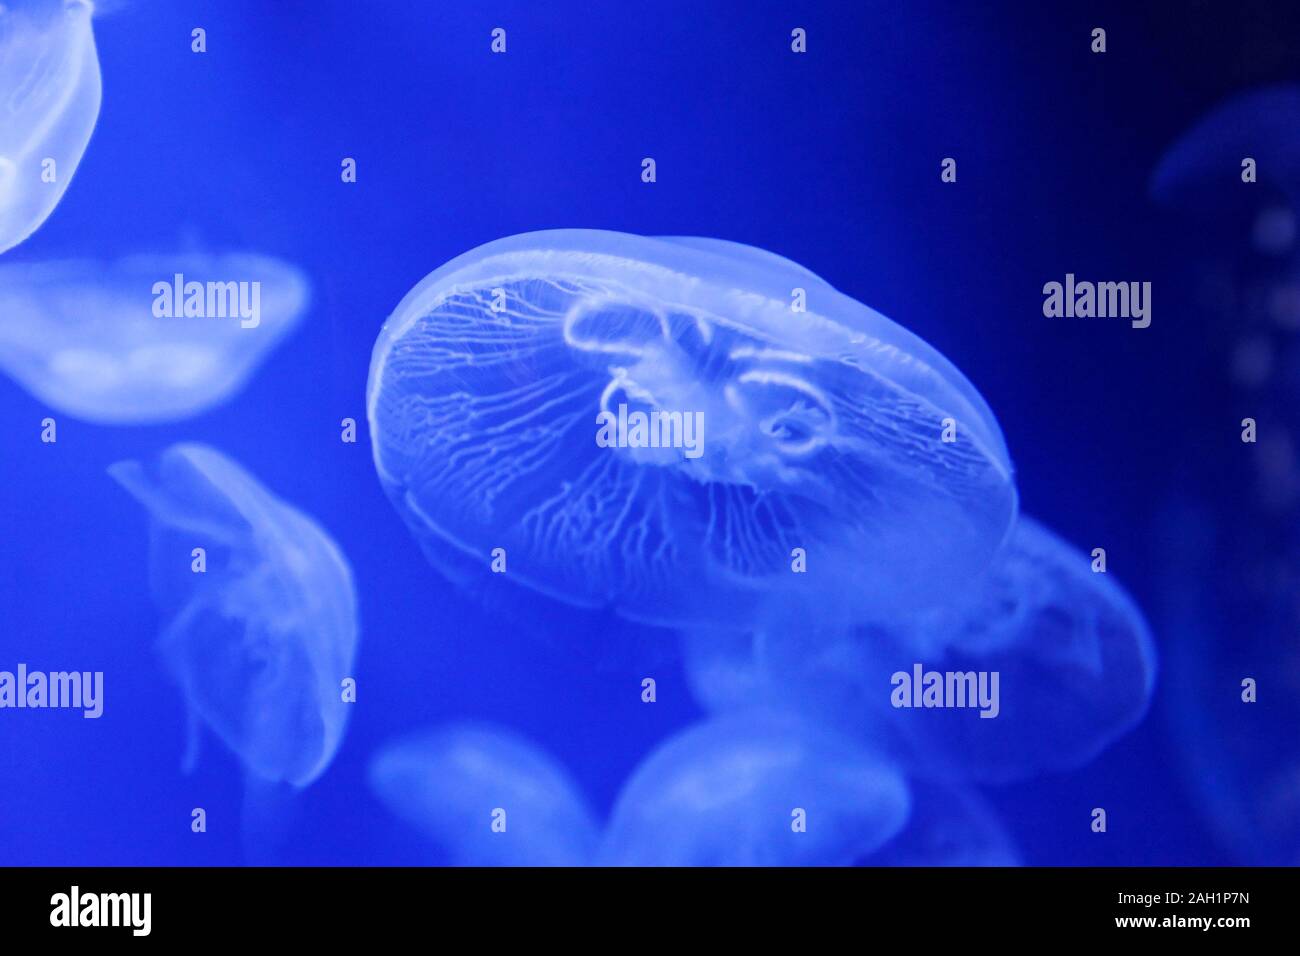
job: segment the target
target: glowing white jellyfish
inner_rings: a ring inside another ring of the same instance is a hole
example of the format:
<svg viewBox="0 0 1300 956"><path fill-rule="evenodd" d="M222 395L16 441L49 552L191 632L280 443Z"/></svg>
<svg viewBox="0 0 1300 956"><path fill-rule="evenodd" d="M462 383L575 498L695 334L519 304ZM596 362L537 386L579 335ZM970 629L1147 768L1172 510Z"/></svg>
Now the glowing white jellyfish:
<svg viewBox="0 0 1300 956"><path fill-rule="evenodd" d="M222 403L240 390L272 348L296 325L311 298L307 277L287 263L254 254L138 256L107 265L81 261L0 266L0 367L41 401L59 411L87 421L106 424L139 424L182 420Z"/></svg>
<svg viewBox="0 0 1300 956"><path fill-rule="evenodd" d="M435 270L410 292L387 321L374 348L367 401L376 467L385 488L435 566L458 578L465 563L486 571L493 548L509 554L509 579L578 606L612 608L627 618L660 624L707 623L741 628L771 608L815 608L821 620L856 621L864 608L914 608L975 575L992 560L1015 518L1016 495L1001 431L982 398L950 362L911 333L790 262L765 251L715 239L657 239L589 230L562 230L514 236L484 245Z"/></svg>
<svg viewBox="0 0 1300 956"><path fill-rule="evenodd" d="M371 763L371 787L393 813L444 847L455 863L471 865L845 865L880 848L900 832L908 814L908 790L900 777L856 746L827 731L786 715L768 713L708 721L674 736L645 759L622 788L607 827L599 827L570 776L540 749L509 731L469 725L425 733L385 748Z"/></svg>
<svg viewBox="0 0 1300 956"><path fill-rule="evenodd" d="M351 569L337 545L317 523L271 493L238 464L209 446L179 443L167 449L154 466L128 460L110 466L109 473L146 507L151 519L150 563L154 594L165 621L158 648L181 688L192 716L209 728L237 755L252 778L304 787L323 773L341 744L351 705L345 699L344 682L352 677L358 637L357 606Z"/></svg>
<svg viewBox="0 0 1300 956"><path fill-rule="evenodd" d="M439 844L458 865L584 865L591 862L598 838L597 826L581 794L564 769L536 746L510 732L486 726L462 725L424 733L388 746L370 764L371 788L394 814Z"/></svg>
<svg viewBox="0 0 1300 956"><path fill-rule="evenodd" d="M849 741L825 729L774 713L749 713L710 720L673 737L642 762L621 791L603 841L599 861L615 865L847 865L879 848L902 829L910 813L908 788L898 773Z"/></svg>
<svg viewBox="0 0 1300 956"><path fill-rule="evenodd" d="M66 191L89 141L97 119L101 97L101 81L91 22L92 4L84 0L6 0L0 3L0 253L25 240L45 221Z"/></svg>
<svg viewBox="0 0 1300 956"><path fill-rule="evenodd" d="M909 773L932 779L1002 781L1082 765L1143 718L1153 690L1156 656L1145 617L1110 574L1092 571L1092 560L1023 515L999 563L944 607L846 629L820 628L814 620L799 628L767 628L743 635L702 629L684 636L688 670L697 698L713 711L730 712L773 700L866 739Z"/></svg>

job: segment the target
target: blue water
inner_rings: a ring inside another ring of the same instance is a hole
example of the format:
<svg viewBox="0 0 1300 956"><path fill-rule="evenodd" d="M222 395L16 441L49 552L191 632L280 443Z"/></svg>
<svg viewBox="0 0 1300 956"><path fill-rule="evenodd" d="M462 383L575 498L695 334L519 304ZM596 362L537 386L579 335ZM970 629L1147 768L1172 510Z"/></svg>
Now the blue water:
<svg viewBox="0 0 1300 956"><path fill-rule="evenodd" d="M569 773L600 820L650 751L702 718L669 631L540 599L493 610L436 574L379 485L364 424L366 375L379 326L411 287L442 263L488 240L544 228L584 228L725 238L785 255L920 336L959 366L995 411L1016 469L1021 506L1082 552L1105 546L1109 569L1149 618L1162 670L1146 719L1085 766L979 790L1028 864L1202 864L1294 861L1297 661L1294 649L1297 498L1285 493L1296 450L1240 443L1240 419L1253 414L1271 436L1296 434L1294 326L1264 322L1244 294L1226 301L1213 290L1274 288L1289 262L1253 254L1247 219L1201 219L1150 201L1147 179L1172 141L1230 93L1300 77L1293 55L1296 23L1215 15L1181 22L1115 5L1079 15L946 4L653 3L649 4L121 2L94 21L104 87L100 119L75 178L44 227L1 260L7 264L191 248L267 253L301 268L313 285L312 307L229 403L177 424L126 428L81 424L0 378L0 667L105 672L104 716L52 710L0 710L0 864L421 864L447 860L373 795L367 769L381 747L413 731L468 719L507 727L533 742ZM245 778L238 760L208 733L194 771L185 775L186 703L154 649L162 622L149 594L147 519L104 471L120 459L151 459L178 440L212 444L329 531L354 573L361 625L352 716L333 764L288 806L275 849L256 855L247 846ZM1066 275L1154 283L1153 325L1136 331L1125 321L1044 319L1041 287ZM1273 362L1267 385L1244 386L1231 361L1242 337L1263 328ZM1242 676L1261 680L1259 704L1237 702ZM1106 25L1110 52L1089 53L1088 32ZM957 157L958 183L940 182L939 161ZM808 30L808 54L790 52L792 27ZM58 418L58 442L41 443L41 419ZM509 33L505 55L489 52L495 26ZM339 441L345 417L360 423L356 444ZM207 29L207 53L190 52L193 27ZM357 183L340 181L342 158L357 159ZM1090 831L1092 808L1107 809L1107 833ZM641 702L643 677L657 679L657 702ZM645 156L657 160L657 182L640 181ZM207 832L191 832L191 810L206 810Z"/></svg>

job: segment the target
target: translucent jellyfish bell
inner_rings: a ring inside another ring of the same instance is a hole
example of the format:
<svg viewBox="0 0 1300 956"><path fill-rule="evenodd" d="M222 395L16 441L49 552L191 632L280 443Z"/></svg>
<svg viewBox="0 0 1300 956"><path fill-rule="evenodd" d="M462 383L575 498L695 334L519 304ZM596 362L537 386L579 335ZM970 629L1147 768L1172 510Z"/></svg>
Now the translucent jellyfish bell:
<svg viewBox="0 0 1300 956"><path fill-rule="evenodd" d="M1093 573L1090 559L1023 515L1000 562L946 606L848 630L815 627L768 629L745 635L700 631L685 637L687 668L698 698L712 710L727 711L754 706L755 699L772 701L814 716L848 733L864 735L909 772L932 779L1001 781L1083 765L1144 717L1153 689L1156 655L1145 617L1109 573ZM966 700L966 706L927 705L924 691L932 673L941 677L943 702Z"/></svg>
<svg viewBox="0 0 1300 956"><path fill-rule="evenodd" d="M97 119L101 97L101 81L91 22L92 4L83 0L6 0L0 4L0 253L25 240L46 220L65 192L88 144Z"/></svg>
<svg viewBox="0 0 1300 956"><path fill-rule="evenodd" d="M155 596L166 621L159 646L166 663L181 687L191 712L239 756L249 773L264 780L306 786L325 770L341 743L351 705L343 701L342 682L352 676L358 636L357 606L351 570L339 548L317 523L271 493L238 464L211 447L179 443L167 449L153 467L129 460L110 466L109 473L149 510L151 521L150 559ZM196 570L196 548L202 548L205 570Z"/></svg>
<svg viewBox="0 0 1300 956"><path fill-rule="evenodd" d="M664 625L705 622L737 627L760 615L760 604L815 606L823 619L855 620L864 608L914 607L979 572L996 553L1015 516L1016 498L1009 459L997 423L976 390L943 356L906 330L781 257L736 243L692 238L658 239L584 229L529 233L489 243L444 265L415 286L387 321L375 346L367 391L376 467L384 486L435 566L456 577L465 561L486 570L493 548L506 549L510 578L577 606L613 607L628 618ZM807 572L791 573L799 553L806 554Z"/></svg>
<svg viewBox="0 0 1300 956"><path fill-rule="evenodd" d="M0 367L42 402L74 417L101 424L137 424L175 421L196 415L228 399L241 388L270 351L296 325L310 299L309 280L291 264L252 254L228 255L138 256L107 265L83 261L0 266Z"/></svg>
<svg viewBox="0 0 1300 956"><path fill-rule="evenodd" d="M425 733L388 746L371 762L370 786L391 811L443 847L458 865L586 865L592 860L598 837L598 828L578 788L548 754L509 731L484 726L462 725Z"/></svg>
<svg viewBox="0 0 1300 956"><path fill-rule="evenodd" d="M616 865L846 865L875 850L900 831L909 815L908 787L896 772L830 731L773 713L716 718L671 738L641 764L619 794L602 846L600 861Z"/></svg>

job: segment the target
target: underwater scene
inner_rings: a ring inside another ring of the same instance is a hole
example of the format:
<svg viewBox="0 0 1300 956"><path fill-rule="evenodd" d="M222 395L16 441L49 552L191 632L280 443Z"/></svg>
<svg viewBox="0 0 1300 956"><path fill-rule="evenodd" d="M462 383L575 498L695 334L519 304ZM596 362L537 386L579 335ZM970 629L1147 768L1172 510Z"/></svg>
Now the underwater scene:
<svg viewBox="0 0 1300 956"><path fill-rule="evenodd" d="M254 0L0 0L0 866L1010 866L1297 865L1300 856L1300 13L1261 6L1096 4L1085 10L940 2L274 2Z"/></svg>

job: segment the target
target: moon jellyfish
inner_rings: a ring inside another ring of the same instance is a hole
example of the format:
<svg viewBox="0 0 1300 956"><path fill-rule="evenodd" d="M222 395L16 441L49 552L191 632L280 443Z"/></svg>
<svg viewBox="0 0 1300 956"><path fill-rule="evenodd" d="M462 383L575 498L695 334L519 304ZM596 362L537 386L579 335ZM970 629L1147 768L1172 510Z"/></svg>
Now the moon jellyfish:
<svg viewBox="0 0 1300 956"><path fill-rule="evenodd" d="M847 865L875 850L901 830L908 816L909 795L901 776L863 750L825 729L765 712L716 718L671 738L641 764L624 787L613 811L599 859L609 865Z"/></svg>
<svg viewBox="0 0 1300 956"><path fill-rule="evenodd" d="M304 788L323 773L341 744L351 705L343 701L342 683L352 675L358 636L357 607L351 568L335 543L317 523L271 493L235 462L211 447L179 443L168 448L153 465L128 460L110 466L109 473L148 510L151 520L150 562L153 589L165 622L159 644L161 654L182 690L192 717L206 725L239 757L250 776Z"/></svg>
<svg viewBox="0 0 1300 956"><path fill-rule="evenodd" d="M458 865L584 865L592 861L599 830L574 782L547 754L510 732L488 727L463 725L421 734L388 746L372 762L369 775L372 789L389 810L439 844Z"/></svg>
<svg viewBox="0 0 1300 956"><path fill-rule="evenodd" d="M1002 781L1083 765L1144 716L1154 683L1155 653L1144 615L1108 573L1093 573L1090 560L1031 519L1022 517L1000 562L946 606L846 630L809 626L762 629L746 635L696 631L685 636L685 651L691 683L703 705L722 712L756 706L780 706L809 714L844 732L867 738L910 773L932 779Z"/></svg>
<svg viewBox="0 0 1300 956"><path fill-rule="evenodd" d="M46 220L65 192L88 144L98 116L101 98L101 79L91 23L92 4L83 0L12 0L0 4L0 253L24 241Z"/></svg>
<svg viewBox="0 0 1300 956"><path fill-rule="evenodd" d="M175 421L199 414L237 393L272 348L296 325L310 298L307 277L286 263L254 254L227 255L138 256L105 266L89 262L0 265L0 358L0 367L40 400L69 415L99 424L137 424Z"/></svg>
<svg viewBox="0 0 1300 956"><path fill-rule="evenodd" d="M816 608L820 619L857 620L863 610L919 606L984 569L1000 547L1017 511L1012 469L999 427L983 399L950 362L913 334L782 257L736 243L696 238L659 239L590 230L557 230L514 236L481 246L432 272L407 295L384 325L374 349L368 385L368 408L377 474L434 566L462 580L467 563L486 574L496 548L509 556L509 578L575 606L612 608L628 619L671 626L694 622L741 627L770 607Z"/></svg>

